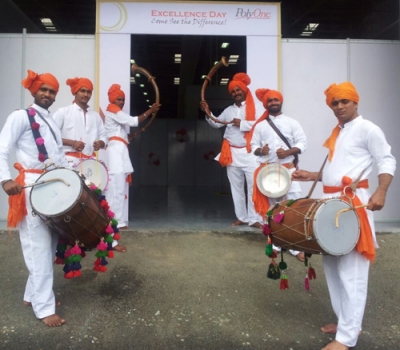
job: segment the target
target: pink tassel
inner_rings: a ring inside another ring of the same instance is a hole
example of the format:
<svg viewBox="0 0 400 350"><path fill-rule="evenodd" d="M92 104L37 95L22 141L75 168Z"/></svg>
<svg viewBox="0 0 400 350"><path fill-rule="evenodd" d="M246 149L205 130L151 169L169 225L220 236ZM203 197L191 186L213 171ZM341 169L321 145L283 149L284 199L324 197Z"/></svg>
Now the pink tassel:
<svg viewBox="0 0 400 350"><path fill-rule="evenodd" d="M305 283L305 288L308 292L310 288L309 280L308 276L306 275L304 283Z"/></svg>

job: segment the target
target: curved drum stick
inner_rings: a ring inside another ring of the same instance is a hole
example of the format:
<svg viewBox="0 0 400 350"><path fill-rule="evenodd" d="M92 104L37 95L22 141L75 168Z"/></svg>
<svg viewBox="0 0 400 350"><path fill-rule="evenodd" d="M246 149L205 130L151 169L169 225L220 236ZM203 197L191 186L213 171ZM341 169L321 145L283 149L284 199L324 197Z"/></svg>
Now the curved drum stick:
<svg viewBox="0 0 400 350"><path fill-rule="evenodd" d="M41 181L31 184L26 185L21 188L25 188L32 187L39 185L56 181L60 181L64 183L66 186L70 186L70 184L64 180L60 178L52 178L54 179L50 179Z"/></svg>

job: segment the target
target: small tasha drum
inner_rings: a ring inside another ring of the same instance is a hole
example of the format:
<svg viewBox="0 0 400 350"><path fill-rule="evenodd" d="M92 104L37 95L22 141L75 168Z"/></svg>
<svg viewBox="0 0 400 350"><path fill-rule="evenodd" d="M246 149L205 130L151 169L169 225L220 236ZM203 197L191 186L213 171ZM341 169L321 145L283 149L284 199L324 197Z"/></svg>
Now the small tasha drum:
<svg viewBox="0 0 400 350"><path fill-rule="evenodd" d="M261 193L270 198L278 198L284 196L288 192L291 185L291 174L289 170L285 167L277 164L268 164L262 168L259 172L257 176L256 181L257 186Z"/></svg>
<svg viewBox="0 0 400 350"><path fill-rule="evenodd" d="M74 167L79 172L91 183L92 183L103 191L107 188L108 182L109 180L108 171L104 163L95 159L84 159Z"/></svg>
<svg viewBox="0 0 400 350"><path fill-rule="evenodd" d="M291 201L286 201L280 202L269 209L270 216L269 223L272 232L271 236L273 244L285 249L293 249L312 254L327 254L337 256L343 255L349 252L354 248L358 241L360 233L360 226L358 216L349 203L339 198L327 199L313 199L305 198L297 200L290 204ZM281 222L277 222L274 220L282 211L284 216Z"/></svg>

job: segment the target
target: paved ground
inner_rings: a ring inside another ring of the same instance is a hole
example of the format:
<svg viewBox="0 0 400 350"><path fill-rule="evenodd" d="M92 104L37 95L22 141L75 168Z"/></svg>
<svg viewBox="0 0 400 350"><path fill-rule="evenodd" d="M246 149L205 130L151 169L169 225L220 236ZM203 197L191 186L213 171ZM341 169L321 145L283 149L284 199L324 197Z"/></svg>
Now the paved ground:
<svg viewBox="0 0 400 350"><path fill-rule="evenodd" d="M27 275L20 249L18 234L14 233L11 239L5 231L0 232L0 278L1 282L0 305L0 349L85 349L105 350L122 349L291 349L319 349L332 339L318 330L321 325L334 320L327 293L320 256L312 256L312 263L317 273L317 280L311 282L311 291L304 290L305 267L290 255L286 257L290 290L279 291L279 281L271 281L265 277L269 260L264 254L265 243L261 234L246 230L227 233L206 231L202 232L127 232L122 239L130 251L109 260L108 271L100 274L91 269L94 259L94 252L89 252L83 263L82 277L74 280L64 280L61 266L56 266L55 292L62 303L57 312L68 320L63 327L51 329L36 320L30 308L22 305L23 291ZM376 263L371 267L370 290L363 331L356 349L400 349L400 287L399 276L400 237L398 233L378 234L380 247Z"/></svg>

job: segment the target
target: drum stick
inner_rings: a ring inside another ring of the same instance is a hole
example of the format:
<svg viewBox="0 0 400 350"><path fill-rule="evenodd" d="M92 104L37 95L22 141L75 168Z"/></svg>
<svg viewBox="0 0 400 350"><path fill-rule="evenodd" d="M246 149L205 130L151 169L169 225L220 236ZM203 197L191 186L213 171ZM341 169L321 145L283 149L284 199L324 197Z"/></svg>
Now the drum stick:
<svg viewBox="0 0 400 350"><path fill-rule="evenodd" d="M21 188L25 188L32 187L39 185L47 183L56 181L60 181L64 183L65 185L70 186L70 184L64 180L60 178L54 178L52 179L44 180L31 184L26 185Z"/></svg>
<svg viewBox="0 0 400 350"><path fill-rule="evenodd" d="M346 208L340 210L336 213L335 222L335 227L338 228L339 226L338 219L340 214L345 212L362 208L364 208L368 206L368 204L363 205L354 207Z"/></svg>
<svg viewBox="0 0 400 350"><path fill-rule="evenodd" d="M324 161L314 182L308 194L305 198L310 198L321 175L326 162L328 158L328 155L327 155Z"/></svg>
<svg viewBox="0 0 400 350"><path fill-rule="evenodd" d="M97 176L98 170L98 151L95 151L96 157L95 171L95 175ZM96 139L96 143L98 140L99 139Z"/></svg>
<svg viewBox="0 0 400 350"><path fill-rule="evenodd" d="M82 152L80 152L80 172L82 175ZM82 141L82 137L80 137L80 141Z"/></svg>

